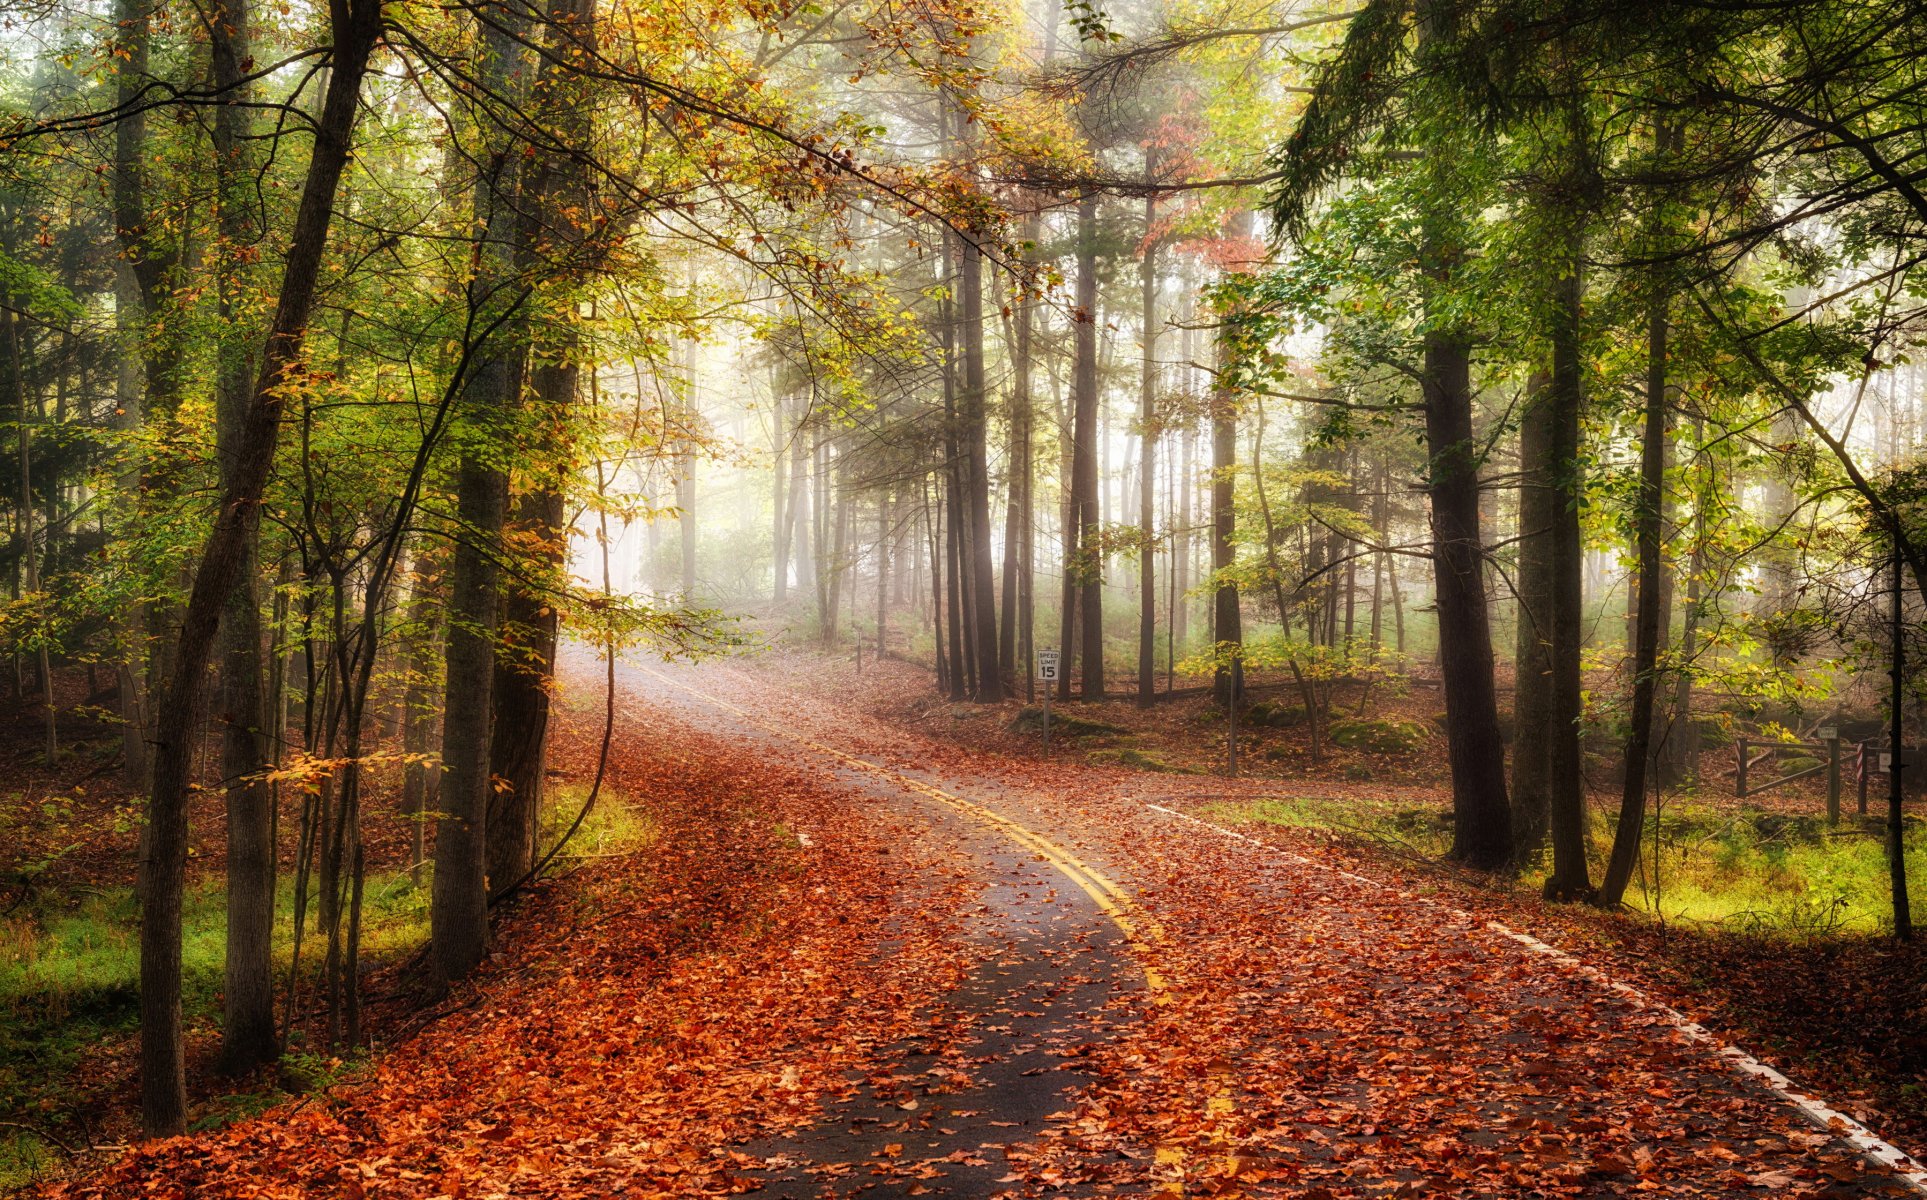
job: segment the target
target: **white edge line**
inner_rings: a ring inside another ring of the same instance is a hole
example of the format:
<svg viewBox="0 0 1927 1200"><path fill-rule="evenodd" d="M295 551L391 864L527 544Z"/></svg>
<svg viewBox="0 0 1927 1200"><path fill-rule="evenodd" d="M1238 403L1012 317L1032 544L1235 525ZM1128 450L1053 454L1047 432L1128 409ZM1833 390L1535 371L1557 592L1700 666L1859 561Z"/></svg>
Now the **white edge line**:
<svg viewBox="0 0 1927 1200"><path fill-rule="evenodd" d="M1724 1042L1687 1016L1553 945L1494 920L1484 920L1484 927L1509 939L1643 1008L1654 1012L1690 1040L1707 1047L1736 1072L1757 1079L1811 1123L1887 1169L1921 1195L1927 1196L1927 1175L1914 1158L1878 1136L1859 1121L1798 1090L1787 1076L1744 1050ZM1341 869L1172 808L1142 800L1145 807L1203 827L1285 859L1382 891L1392 891L1385 883ZM1481 919L1450 904L1400 893L1402 897L1438 908L1456 917L1476 923Z"/></svg>

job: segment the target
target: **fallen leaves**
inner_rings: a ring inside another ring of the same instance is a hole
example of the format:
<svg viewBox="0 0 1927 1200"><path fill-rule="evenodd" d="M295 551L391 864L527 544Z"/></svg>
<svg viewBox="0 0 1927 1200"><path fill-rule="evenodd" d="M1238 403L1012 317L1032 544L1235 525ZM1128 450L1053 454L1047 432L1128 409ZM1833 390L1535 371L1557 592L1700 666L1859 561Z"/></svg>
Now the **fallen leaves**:
<svg viewBox="0 0 1927 1200"><path fill-rule="evenodd" d="M906 1195L935 1194L948 1173L975 1171L1011 1193L1339 1197L1650 1195L1881 1195L1891 1188L1838 1145L1628 1001L1527 957L1482 924L1405 892L1224 840L1146 809L1125 780L1100 783L1078 767L981 757L716 671L705 681L834 745L928 776L1044 833L1121 881L1163 928L1139 949L1171 984L1161 1003L1120 1004L1102 1037L1067 1027L1016 1080L1074 1071L1086 1084L1041 1120L1018 1121L981 1103L949 1110L934 1097L968 1087L979 1063L959 1060L954 996L987 954L968 938L998 886L1000 909L1050 915L1062 901L1050 865L1024 861L1025 879L1000 879L932 825L925 801L848 782L831 762L699 734L686 720L625 704L617 779L629 794L648 798L662 832L653 856L603 863L538 894L476 986L483 1003L455 1014L303 1110L273 1113L224 1132L142 1146L104 1175L54 1188L63 1197L720 1196L754 1190L768 1168L800 1169L814 1187L841 1195L887 1178ZM842 1156L748 1155L754 1140L821 1122L860 1094L880 1116ZM975 1033L1013 1038L1049 1015L1048 996L1017 996ZM1022 1133L940 1153L927 1138L970 1135L976 1122ZM1043 983L1061 994L1085 962L1069 955Z"/></svg>

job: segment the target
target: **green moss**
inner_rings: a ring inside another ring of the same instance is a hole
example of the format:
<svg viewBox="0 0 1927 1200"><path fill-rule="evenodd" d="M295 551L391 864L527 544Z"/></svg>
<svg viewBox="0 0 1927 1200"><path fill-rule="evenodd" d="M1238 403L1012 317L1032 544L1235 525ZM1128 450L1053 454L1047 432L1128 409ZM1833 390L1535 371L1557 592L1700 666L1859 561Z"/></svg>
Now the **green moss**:
<svg viewBox="0 0 1927 1200"><path fill-rule="evenodd" d="M1269 702L1261 702L1250 706L1246 713L1249 724L1277 728L1290 728L1302 724L1306 718L1306 709L1301 705L1285 705Z"/></svg>
<svg viewBox="0 0 1927 1200"><path fill-rule="evenodd" d="M1170 764L1150 754L1132 747L1122 747L1113 749L1094 751L1086 756L1089 762L1119 766L1164 773L1192 774L1189 769Z"/></svg>
<svg viewBox="0 0 1927 1200"><path fill-rule="evenodd" d="M1332 742L1343 747L1379 753L1410 753L1423 747L1430 738L1429 732L1419 722L1395 720L1342 719L1332 722L1329 732Z"/></svg>

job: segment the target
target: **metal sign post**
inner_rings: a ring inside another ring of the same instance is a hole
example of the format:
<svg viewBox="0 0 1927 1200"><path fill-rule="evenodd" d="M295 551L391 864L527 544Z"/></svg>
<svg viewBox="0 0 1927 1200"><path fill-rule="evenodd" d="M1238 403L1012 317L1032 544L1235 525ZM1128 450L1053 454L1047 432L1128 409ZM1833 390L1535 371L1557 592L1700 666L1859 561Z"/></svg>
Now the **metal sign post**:
<svg viewBox="0 0 1927 1200"><path fill-rule="evenodd" d="M1055 649L1040 649L1036 652L1038 679L1044 683L1042 714L1043 727L1042 732L1044 754L1048 757L1050 745L1050 713L1051 693L1058 678L1060 652Z"/></svg>

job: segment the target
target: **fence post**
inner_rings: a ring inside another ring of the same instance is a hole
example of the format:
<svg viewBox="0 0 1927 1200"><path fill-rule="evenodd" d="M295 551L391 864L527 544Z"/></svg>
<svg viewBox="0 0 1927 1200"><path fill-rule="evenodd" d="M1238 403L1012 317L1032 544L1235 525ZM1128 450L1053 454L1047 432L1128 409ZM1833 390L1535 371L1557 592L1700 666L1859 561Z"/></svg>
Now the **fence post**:
<svg viewBox="0 0 1927 1200"><path fill-rule="evenodd" d="M1826 740L1828 747L1827 802L1827 818L1830 826L1838 825L1840 817L1841 782L1840 756L1841 745L1837 729L1831 728L1825 731L1831 735Z"/></svg>
<svg viewBox="0 0 1927 1200"><path fill-rule="evenodd" d="M1749 753L1748 746L1748 739L1742 736L1738 738L1738 764L1736 780L1736 797L1744 798L1747 794Z"/></svg>

